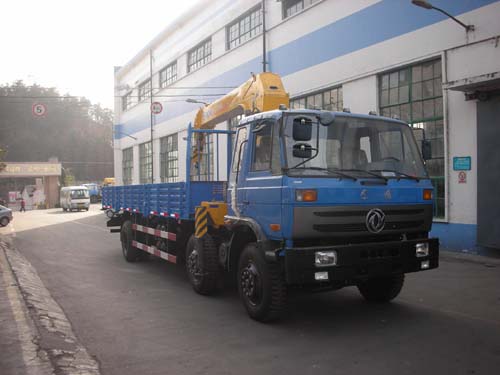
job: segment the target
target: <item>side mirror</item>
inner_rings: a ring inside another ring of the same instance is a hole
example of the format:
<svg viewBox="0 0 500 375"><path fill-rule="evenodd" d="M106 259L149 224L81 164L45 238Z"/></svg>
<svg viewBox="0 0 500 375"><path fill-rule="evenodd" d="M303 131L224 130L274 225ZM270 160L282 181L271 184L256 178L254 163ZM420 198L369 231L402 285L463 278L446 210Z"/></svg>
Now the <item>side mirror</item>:
<svg viewBox="0 0 500 375"><path fill-rule="evenodd" d="M334 114L331 112L321 112L319 116L318 117L319 121L322 125L327 126L331 125L335 120L335 114Z"/></svg>
<svg viewBox="0 0 500 375"><path fill-rule="evenodd" d="M295 157L302 158L307 159L305 158L310 158L312 155L312 149L311 145L304 143L298 143L293 146L293 156Z"/></svg>
<svg viewBox="0 0 500 375"><path fill-rule="evenodd" d="M312 137L312 123L311 119L303 117L298 117L293 120L293 139L296 141L310 141Z"/></svg>
<svg viewBox="0 0 500 375"><path fill-rule="evenodd" d="M428 140L422 140L421 144L422 154L423 159L426 160L432 159L432 151L431 142Z"/></svg>

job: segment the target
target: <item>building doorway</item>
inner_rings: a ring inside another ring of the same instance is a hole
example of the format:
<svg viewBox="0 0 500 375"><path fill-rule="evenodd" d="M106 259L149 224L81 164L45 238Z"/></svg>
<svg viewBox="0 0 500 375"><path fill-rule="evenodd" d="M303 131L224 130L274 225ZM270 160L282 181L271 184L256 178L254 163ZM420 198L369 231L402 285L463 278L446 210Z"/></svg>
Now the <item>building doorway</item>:
<svg viewBox="0 0 500 375"><path fill-rule="evenodd" d="M477 194L477 239L478 245L485 247L500 249L500 195L498 192L500 180L500 154L498 151L500 147L500 95L497 94L488 100L477 102L477 140L478 158L477 163L478 167Z"/></svg>

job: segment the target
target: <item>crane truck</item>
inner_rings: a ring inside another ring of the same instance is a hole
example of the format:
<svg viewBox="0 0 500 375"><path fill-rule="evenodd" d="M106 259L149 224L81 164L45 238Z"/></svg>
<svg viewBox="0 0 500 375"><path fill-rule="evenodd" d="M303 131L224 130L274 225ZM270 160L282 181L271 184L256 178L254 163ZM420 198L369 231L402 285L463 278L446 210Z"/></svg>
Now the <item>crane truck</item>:
<svg viewBox="0 0 500 375"><path fill-rule="evenodd" d="M439 241L430 237L433 209L433 187L425 168L425 159L429 157L430 145L423 140L420 148L408 124L393 118L309 109L288 109L289 99L279 76L272 73L261 73L220 99L199 109L193 125L188 126L185 181L181 182L103 187L103 208L107 210L111 232L120 233L122 253L127 262L133 262L152 255L173 263L184 263L192 288L201 295L214 294L220 287L224 273L234 277L242 303L251 318L264 322L279 318L285 310L288 292L295 287L313 291L333 290L355 285L366 300L373 302L388 302L400 294L406 273L430 270L439 267ZM218 162L208 162L209 154L218 154L222 146L212 138L226 137L227 178L219 178ZM234 130L216 130L216 125L238 115L245 115Z"/></svg>

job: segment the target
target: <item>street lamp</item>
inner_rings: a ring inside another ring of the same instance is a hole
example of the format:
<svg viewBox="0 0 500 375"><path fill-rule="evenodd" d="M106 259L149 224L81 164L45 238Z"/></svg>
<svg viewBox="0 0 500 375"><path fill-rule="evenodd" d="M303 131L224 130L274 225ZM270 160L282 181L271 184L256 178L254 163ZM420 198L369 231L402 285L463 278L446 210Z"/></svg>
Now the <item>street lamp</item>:
<svg viewBox="0 0 500 375"><path fill-rule="evenodd" d="M204 104L206 106L210 105L208 104L210 103L205 102L190 98L189 98L185 100L187 101L185 102L196 104Z"/></svg>
<svg viewBox="0 0 500 375"><path fill-rule="evenodd" d="M122 134L126 136L135 140L137 140L137 138L127 133L121 131L115 130L114 129L114 133L117 134Z"/></svg>
<svg viewBox="0 0 500 375"><path fill-rule="evenodd" d="M434 6L430 3L424 0L412 0L412 4L419 7L429 10L433 9L440 12L444 14L459 24L466 29L466 32L475 30L474 29L474 25L467 25L462 22L444 10Z"/></svg>

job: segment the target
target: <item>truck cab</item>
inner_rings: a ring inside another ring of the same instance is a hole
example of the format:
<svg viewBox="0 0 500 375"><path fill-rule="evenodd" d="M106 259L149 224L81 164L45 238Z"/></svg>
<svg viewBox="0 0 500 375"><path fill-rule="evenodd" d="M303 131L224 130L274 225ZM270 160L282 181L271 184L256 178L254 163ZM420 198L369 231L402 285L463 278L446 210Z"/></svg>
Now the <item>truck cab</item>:
<svg viewBox="0 0 500 375"><path fill-rule="evenodd" d="M308 286L315 289L330 289L356 284L368 300L388 300L394 298L402 288L404 273L438 268L438 240L429 238L428 234L431 228L433 207L433 187L426 171L424 161L411 129L407 124L398 120L378 116L308 110L280 110L249 116L242 120L236 133L227 193L228 214L225 220L232 225L233 237L231 251L238 251L242 233L254 233L255 245L260 249L268 263L276 262L286 285ZM263 271L255 270L256 259L247 258L247 264L239 264L239 272L247 271L245 277L256 284ZM243 293L248 295L247 310L257 303L248 287Z"/></svg>

